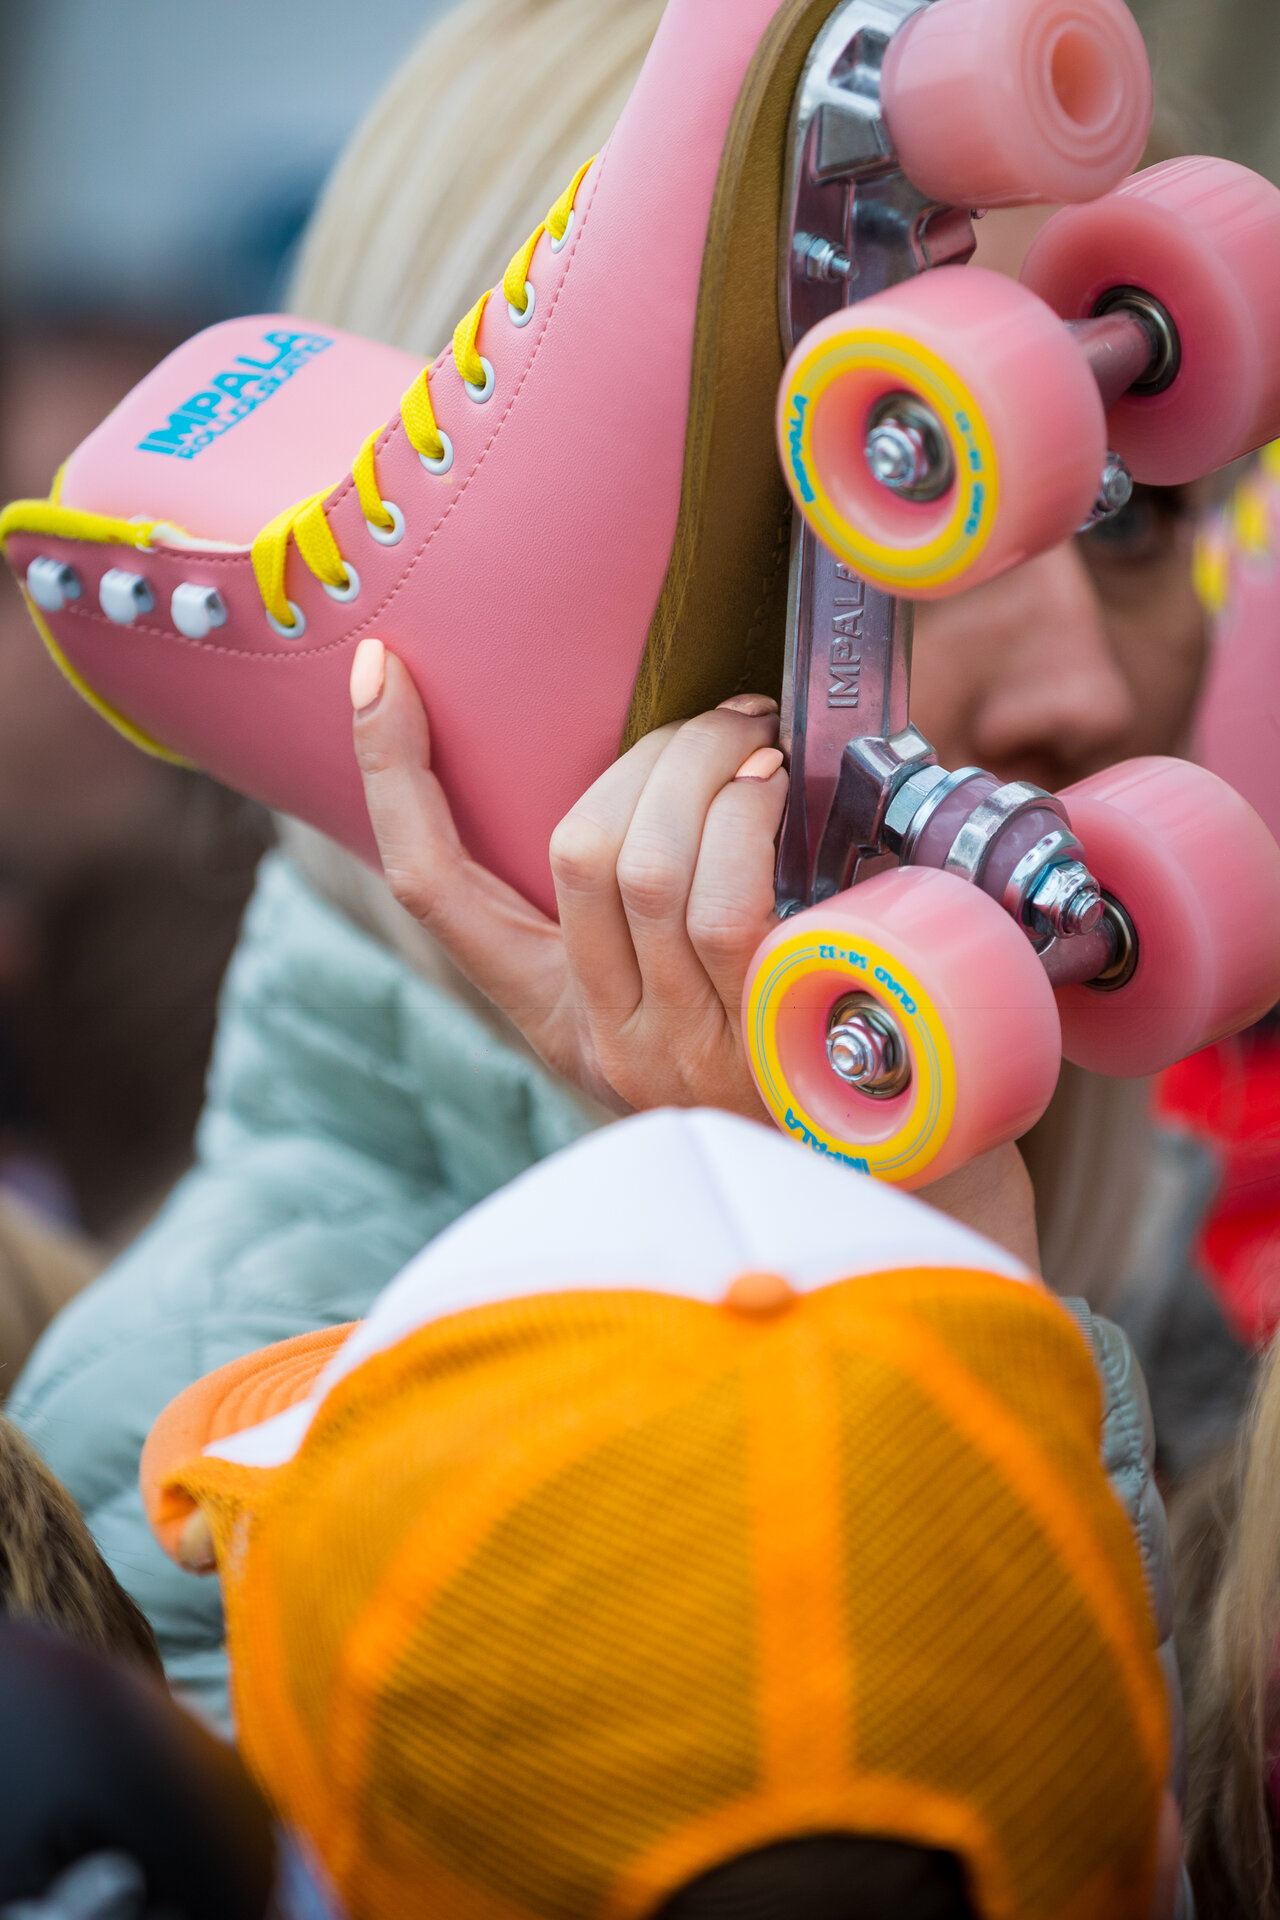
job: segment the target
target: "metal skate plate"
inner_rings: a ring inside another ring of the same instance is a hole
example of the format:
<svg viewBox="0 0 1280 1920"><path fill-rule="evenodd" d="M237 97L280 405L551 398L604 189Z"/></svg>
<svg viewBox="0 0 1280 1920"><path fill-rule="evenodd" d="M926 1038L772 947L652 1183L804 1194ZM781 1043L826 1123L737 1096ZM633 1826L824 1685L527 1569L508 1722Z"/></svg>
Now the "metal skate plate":
<svg viewBox="0 0 1280 1920"><path fill-rule="evenodd" d="M786 351L820 319L933 265L967 260L974 248L969 213L927 200L896 166L879 99L880 70L890 38L905 20L931 0L847 0L833 14L812 47L793 107L780 243L780 323ZM885 798L863 778L840 777L846 745L857 737L891 738L907 726L911 630L911 605L868 584L840 563L796 514L792 541L787 644L780 737L790 765L791 793L780 841L776 890L778 912L788 914L849 884L878 853L878 820Z"/></svg>

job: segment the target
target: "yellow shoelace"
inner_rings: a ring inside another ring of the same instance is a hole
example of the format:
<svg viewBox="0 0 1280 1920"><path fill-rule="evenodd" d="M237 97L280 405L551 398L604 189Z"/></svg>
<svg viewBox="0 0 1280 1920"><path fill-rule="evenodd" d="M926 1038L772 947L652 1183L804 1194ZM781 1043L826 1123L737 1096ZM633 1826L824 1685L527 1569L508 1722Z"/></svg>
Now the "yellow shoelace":
<svg viewBox="0 0 1280 1920"><path fill-rule="evenodd" d="M266 611L276 626L289 632L296 628L295 610L284 592L288 542L292 536L302 560L321 583L341 595L353 580L322 510L332 485L294 504L265 525L252 543L251 558ZM517 316L528 312L528 274L533 254L544 232L558 245L564 240L573 212L576 195L595 157L580 167L567 188L510 262L502 281L502 293ZM402 397L400 413L409 443L424 461L443 462L448 449L437 422L428 383L428 368L424 368ZM373 450L386 425L371 432L356 455L351 471L364 517L371 527L390 534L398 523L379 492ZM489 289L461 321L453 336L453 356L460 378L474 388L483 388L487 375L476 345L480 324L493 292Z"/></svg>

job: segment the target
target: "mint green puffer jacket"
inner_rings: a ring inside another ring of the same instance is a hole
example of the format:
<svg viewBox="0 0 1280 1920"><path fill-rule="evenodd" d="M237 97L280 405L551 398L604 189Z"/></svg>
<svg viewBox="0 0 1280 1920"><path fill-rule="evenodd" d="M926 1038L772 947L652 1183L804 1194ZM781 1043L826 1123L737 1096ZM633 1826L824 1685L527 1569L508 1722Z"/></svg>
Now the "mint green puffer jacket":
<svg viewBox="0 0 1280 1920"><path fill-rule="evenodd" d="M160 1552L144 1520L137 1484L139 1454L151 1423L169 1400L199 1376L247 1352L307 1330L356 1318L405 1261L468 1207L589 1128L580 1107L532 1063L501 1043L485 1025L328 906L282 855L266 859L226 983L196 1164L140 1239L58 1317L38 1344L6 1408L73 1493L115 1574L150 1616L176 1691L216 1724L228 1724L219 1585L183 1573Z"/></svg>

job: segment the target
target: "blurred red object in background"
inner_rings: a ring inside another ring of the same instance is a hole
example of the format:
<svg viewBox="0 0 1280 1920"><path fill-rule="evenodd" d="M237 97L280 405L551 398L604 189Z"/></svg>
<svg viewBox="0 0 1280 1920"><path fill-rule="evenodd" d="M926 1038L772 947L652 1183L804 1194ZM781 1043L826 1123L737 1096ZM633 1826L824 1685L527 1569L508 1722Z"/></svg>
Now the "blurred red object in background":
<svg viewBox="0 0 1280 1920"><path fill-rule="evenodd" d="M1239 1337L1258 1347L1267 1343L1280 1323L1280 1018L1273 1014L1246 1033L1195 1054L1167 1071L1158 1082L1157 1111L1163 1122L1189 1130L1220 1158L1220 1188L1200 1233L1194 1252Z"/></svg>

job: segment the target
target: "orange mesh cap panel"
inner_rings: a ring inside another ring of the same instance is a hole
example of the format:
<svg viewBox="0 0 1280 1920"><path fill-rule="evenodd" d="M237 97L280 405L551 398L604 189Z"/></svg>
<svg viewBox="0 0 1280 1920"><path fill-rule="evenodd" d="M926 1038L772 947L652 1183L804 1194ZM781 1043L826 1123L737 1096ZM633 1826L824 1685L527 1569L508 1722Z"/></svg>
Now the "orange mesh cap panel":
<svg viewBox="0 0 1280 1920"><path fill-rule="evenodd" d="M245 1749L283 1813L312 1834L356 1920L398 1920L415 1911L473 1920L637 1920L714 1863L791 1834L839 1830L887 1835L960 1854L981 1913L999 1920L1146 1920L1168 1746L1167 1712L1137 1548L1099 1461L1100 1399L1090 1357L1070 1316L1038 1289L981 1275L932 1271L850 1279L757 1314L644 1292L545 1295L458 1314L417 1331L336 1383L292 1462L257 1475L209 1458L184 1467L175 1483L213 1511L225 1586L238 1720Z"/></svg>
<svg viewBox="0 0 1280 1920"><path fill-rule="evenodd" d="M166 1407L149 1432L140 1461L140 1485L147 1518L165 1550L172 1552L195 1503L175 1483L175 1476L211 1443L237 1433L291 1407L306 1397L318 1376L351 1333L353 1322L312 1331L246 1355L197 1380Z"/></svg>

